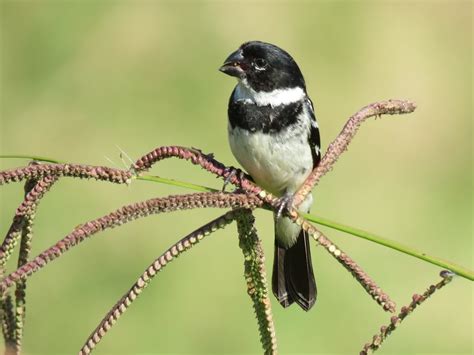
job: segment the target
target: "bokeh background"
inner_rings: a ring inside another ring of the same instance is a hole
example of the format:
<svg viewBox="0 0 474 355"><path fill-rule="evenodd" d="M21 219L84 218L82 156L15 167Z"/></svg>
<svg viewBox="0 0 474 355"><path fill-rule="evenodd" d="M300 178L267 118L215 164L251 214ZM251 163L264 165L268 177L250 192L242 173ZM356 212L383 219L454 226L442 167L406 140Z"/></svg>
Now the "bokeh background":
<svg viewBox="0 0 474 355"><path fill-rule="evenodd" d="M275 43L292 53L305 75L309 93L315 103L324 147L334 138L350 115L369 102L391 98L407 98L416 101L419 108L412 114L367 121L345 155L314 192L313 213L373 232L472 268L472 3L468 1L345 1L213 2L109 1L1 1L1 154L35 154L73 162L94 164L122 166L117 145L135 159L159 145L197 146L227 164L237 165L228 148L226 106L235 81L217 71L224 58L244 41L257 39ZM96 354L179 353L261 353L256 325L243 278L243 262L233 225L221 231L166 268L98 346ZM222 211L202 210L150 217L101 234L73 250L32 277L28 285L28 310L24 349L26 354L74 354L101 318L147 266L165 247ZM326 251L313 245L313 256L319 291L318 303L308 314L294 307L283 310L272 296L280 353L356 353L389 318ZM178 188L136 180L130 187L63 178L42 202L36 220L35 255L83 222L106 213L122 205L152 197L189 192ZM460 278L421 307L386 343L381 353L472 353L473 286L467 280ZM339 246L350 254L401 306L438 279L439 267L327 228L322 228ZM151 172L162 176L220 188L221 181L182 161L165 161ZM4 234L22 194L21 183L1 187L0 226ZM267 255L267 267L271 270L273 249L272 218L268 212L257 211L258 225ZM0 159L1 169L22 165L28 161Z"/></svg>

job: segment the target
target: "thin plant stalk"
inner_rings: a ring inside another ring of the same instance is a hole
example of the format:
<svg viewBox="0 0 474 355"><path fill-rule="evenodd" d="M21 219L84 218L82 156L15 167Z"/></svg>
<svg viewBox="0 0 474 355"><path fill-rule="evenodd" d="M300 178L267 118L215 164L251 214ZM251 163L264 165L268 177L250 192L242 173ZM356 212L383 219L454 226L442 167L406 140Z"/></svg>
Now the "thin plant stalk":
<svg viewBox="0 0 474 355"><path fill-rule="evenodd" d="M17 267L21 267L27 260L29 254L32 235L32 227L35 215L36 208L44 194L48 191L57 179L54 177L46 177L40 180L32 179L27 180L25 184L25 196L23 201L17 209L15 216L8 232L0 248L0 274L2 279L6 264L14 249L20 237L21 237L19 256ZM5 343L8 349L8 353L17 354L21 352L24 319L25 317L25 308L26 282L18 282L15 294L15 303L10 295L3 296L0 302L2 311L0 315L2 322L8 331L4 333ZM33 162L29 165L38 165L39 163Z"/></svg>
<svg viewBox="0 0 474 355"><path fill-rule="evenodd" d="M372 298L374 300L386 311L395 312L396 308L396 304L390 298L388 294L384 292L366 272L351 258L336 245L326 236L320 231L306 221L303 221L302 226L310 235L311 237L328 251L340 264L344 266L361 285Z"/></svg>
<svg viewBox="0 0 474 355"><path fill-rule="evenodd" d="M258 322L261 343L265 354L277 354L277 341L273 319L265 269L265 259L263 249L255 227L255 219L251 210L240 209L236 218L239 236L239 244L244 256L244 274L247 285L247 292L252 300L254 309Z"/></svg>
<svg viewBox="0 0 474 355"><path fill-rule="evenodd" d="M447 270L440 271L441 280L434 285L430 285L426 291L421 295L415 293L412 297L412 301L406 306L402 307L400 313L396 316L392 316L389 324L381 327L379 333L373 336L372 341L364 345L360 355L366 355L374 352L381 347L382 343L398 328L408 315L412 314L414 310L429 298L436 292L451 282L455 274Z"/></svg>
<svg viewBox="0 0 474 355"><path fill-rule="evenodd" d="M245 208L254 208L261 205L261 201L257 198L241 194L217 193L197 193L195 194L170 196L163 198L156 198L125 206L113 212L77 227L69 234L54 245L41 253L33 259L4 278L0 284L0 294L4 295L8 288L12 286L19 281L25 280L34 273L40 270L48 263L56 259L75 246L99 232L124 224L136 219L145 217L152 214L157 214L179 210L199 208L236 208L240 207Z"/></svg>
<svg viewBox="0 0 474 355"><path fill-rule="evenodd" d="M348 146L356 134L360 125L366 120L371 117L381 117L381 115L398 115L412 113L416 108L416 103L406 100L388 100L373 103L366 106L350 117L340 133L332 143L330 143L326 152L318 165L308 177L303 185L299 189L295 195L293 202L295 206L299 206L318 183L323 176L332 169L335 164L342 153L347 150Z"/></svg>
<svg viewBox="0 0 474 355"><path fill-rule="evenodd" d="M25 208L24 221L21 231L21 237L18 261L17 266L18 268L27 263L31 250L31 245L33 237L33 225L38 204L40 200L56 181L57 177L46 177L39 181L35 179L27 180L24 187L25 195L25 201L27 201L29 206ZM15 353L20 355L22 348L22 344L24 324L26 313L26 280L16 283L15 300ZM30 164L40 164L35 161ZM24 205L20 206L20 210Z"/></svg>
<svg viewBox="0 0 474 355"><path fill-rule="evenodd" d="M13 300L11 294L8 294L3 297L1 304L1 323L3 336L4 340L5 350L5 355L11 355L16 354L15 337L15 316Z"/></svg>
<svg viewBox="0 0 474 355"><path fill-rule="evenodd" d="M85 355L90 353L118 320L125 312L160 271L172 261L203 239L217 230L225 227L234 220L236 212L230 211L197 229L170 247L149 265L143 273L133 285L121 298L103 318L100 323L87 339L85 343L79 352L80 355Z"/></svg>

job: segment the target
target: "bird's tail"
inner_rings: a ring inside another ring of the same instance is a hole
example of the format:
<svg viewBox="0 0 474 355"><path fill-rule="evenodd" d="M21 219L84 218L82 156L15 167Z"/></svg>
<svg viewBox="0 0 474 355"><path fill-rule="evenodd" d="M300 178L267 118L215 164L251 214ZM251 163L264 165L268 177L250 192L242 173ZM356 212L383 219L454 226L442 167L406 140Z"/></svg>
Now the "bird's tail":
<svg viewBox="0 0 474 355"><path fill-rule="evenodd" d="M295 244L287 249L279 245L279 241L275 238L275 251L272 280L272 287L274 295L283 307L288 307L295 301L303 310L308 311L314 304L316 300L317 292L316 284L313 272L308 235L304 230L301 230Z"/></svg>

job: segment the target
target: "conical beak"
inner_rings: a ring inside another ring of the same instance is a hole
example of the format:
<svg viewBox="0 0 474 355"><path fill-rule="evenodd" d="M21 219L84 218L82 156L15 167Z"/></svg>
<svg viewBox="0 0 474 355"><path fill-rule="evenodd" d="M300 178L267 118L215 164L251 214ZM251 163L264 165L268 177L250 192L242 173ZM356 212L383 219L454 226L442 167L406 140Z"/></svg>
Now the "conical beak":
<svg viewBox="0 0 474 355"><path fill-rule="evenodd" d="M236 77L241 78L245 75L244 67L243 63L245 59L241 49L239 49L231 54L224 62L224 64L218 69L222 72L228 75Z"/></svg>

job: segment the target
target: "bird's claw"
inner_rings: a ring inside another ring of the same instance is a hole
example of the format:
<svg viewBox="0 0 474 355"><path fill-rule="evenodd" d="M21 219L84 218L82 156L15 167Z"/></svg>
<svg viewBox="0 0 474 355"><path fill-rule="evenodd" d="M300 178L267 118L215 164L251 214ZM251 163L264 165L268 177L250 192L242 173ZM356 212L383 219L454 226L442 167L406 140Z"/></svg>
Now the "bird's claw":
<svg viewBox="0 0 474 355"><path fill-rule="evenodd" d="M292 194L285 194L285 195L279 198L276 205L277 206L277 210L276 217L278 218L282 217L283 214L288 212L292 206L293 204L294 195Z"/></svg>
<svg viewBox="0 0 474 355"><path fill-rule="evenodd" d="M228 184L229 185L230 184L233 177L237 176L239 180L239 184L240 186L242 181L245 177L245 173L241 170L233 167L228 167L224 170L229 173L225 179L224 182L222 189L222 192L224 192ZM240 187L242 186L238 187L236 191L237 191L242 188Z"/></svg>

